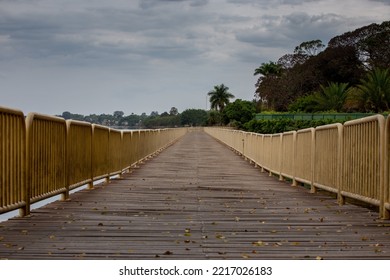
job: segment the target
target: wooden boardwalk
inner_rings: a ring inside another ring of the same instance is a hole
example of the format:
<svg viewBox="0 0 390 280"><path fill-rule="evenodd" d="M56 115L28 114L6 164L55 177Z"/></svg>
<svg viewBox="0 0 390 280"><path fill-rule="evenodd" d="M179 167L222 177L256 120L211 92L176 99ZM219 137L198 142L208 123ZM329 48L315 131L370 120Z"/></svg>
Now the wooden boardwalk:
<svg viewBox="0 0 390 280"><path fill-rule="evenodd" d="M244 258L255 259L390 259L390 221L377 220L378 213L365 208L349 204L339 207L335 199L321 193L311 194L304 188L291 186L261 172L203 132L191 132L174 145L129 174L92 190L83 190L72 195L70 201L58 201L33 211L31 217L12 219L0 224L0 258L5 259L240 259Z"/></svg>

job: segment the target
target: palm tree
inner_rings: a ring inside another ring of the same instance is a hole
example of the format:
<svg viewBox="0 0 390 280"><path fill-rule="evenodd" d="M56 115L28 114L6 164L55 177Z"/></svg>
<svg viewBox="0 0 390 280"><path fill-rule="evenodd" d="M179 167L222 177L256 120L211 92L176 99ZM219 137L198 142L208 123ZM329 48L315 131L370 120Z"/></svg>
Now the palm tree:
<svg viewBox="0 0 390 280"><path fill-rule="evenodd" d="M267 63L262 63L261 66L255 69L254 76L258 75L269 76L269 75L280 76L282 69L281 65L278 64L274 62L271 61Z"/></svg>
<svg viewBox="0 0 390 280"><path fill-rule="evenodd" d="M384 69L376 68L369 72L368 71L366 78L361 80L361 84L357 86L358 93L361 99L363 100L365 109L369 111L373 111L377 112L388 111L390 108L390 76L389 69Z"/></svg>
<svg viewBox="0 0 390 280"><path fill-rule="evenodd" d="M321 86L321 90L313 95L312 101L314 102L314 106L313 106L316 111L321 111L334 110L340 112L343 108L347 95L347 91L348 83L338 83L330 82L327 87Z"/></svg>
<svg viewBox="0 0 390 280"><path fill-rule="evenodd" d="M234 98L234 95L227 91L230 89L223 84L219 85L214 86L214 90L207 92L210 97L209 102L210 100L211 105L211 109L215 109L221 112L222 112L226 105L230 103L229 99Z"/></svg>

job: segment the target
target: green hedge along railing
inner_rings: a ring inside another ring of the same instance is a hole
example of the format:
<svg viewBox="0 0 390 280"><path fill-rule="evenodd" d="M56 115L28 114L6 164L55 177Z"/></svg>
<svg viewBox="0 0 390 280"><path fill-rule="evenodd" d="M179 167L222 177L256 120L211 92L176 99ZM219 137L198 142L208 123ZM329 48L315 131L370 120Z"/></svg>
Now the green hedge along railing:
<svg viewBox="0 0 390 280"><path fill-rule="evenodd" d="M256 114L255 120L269 120L282 119L305 120L337 120L344 121L362 118L374 115L376 114L371 113L327 113L321 114L317 113L313 114L303 113L298 113L292 114L294 113L279 114L275 113L277 114Z"/></svg>

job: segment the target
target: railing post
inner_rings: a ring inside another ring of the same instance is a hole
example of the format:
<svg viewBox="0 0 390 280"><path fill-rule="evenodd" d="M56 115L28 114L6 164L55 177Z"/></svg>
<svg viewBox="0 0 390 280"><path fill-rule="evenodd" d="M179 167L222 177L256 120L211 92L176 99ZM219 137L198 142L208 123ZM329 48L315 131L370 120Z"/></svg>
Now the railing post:
<svg viewBox="0 0 390 280"><path fill-rule="evenodd" d="M278 158L279 164L278 170L279 176L279 181L283 181L284 179L282 175L282 169L283 153L283 148L282 150L283 140L284 134L282 133L280 133L279 146L279 160Z"/></svg>
<svg viewBox="0 0 390 280"><path fill-rule="evenodd" d="M344 151L343 147L344 127L345 126L342 125L338 126L338 153L337 160L337 180L336 178L337 186L337 196L338 204L341 205L345 204L345 200L343 195L342 194L342 186L343 160L344 156L343 155Z"/></svg>
<svg viewBox="0 0 390 280"><path fill-rule="evenodd" d="M314 179L315 161L315 135L316 131L314 127L311 132L311 163L310 188L310 193L316 193L316 189L314 185Z"/></svg>
<svg viewBox="0 0 390 280"><path fill-rule="evenodd" d="M383 154L384 168L383 173L384 179L382 201L383 204L381 214L382 218L387 219L389 219L390 217L390 173L389 175L390 169L389 163L390 159L389 157L390 141L390 118L389 116L386 120L385 127L384 150Z"/></svg>
<svg viewBox="0 0 390 280"><path fill-rule="evenodd" d="M296 175L296 166L295 161L296 163L297 145L297 133L294 133L293 136L293 167L292 182L292 186L295 187L297 186Z"/></svg>

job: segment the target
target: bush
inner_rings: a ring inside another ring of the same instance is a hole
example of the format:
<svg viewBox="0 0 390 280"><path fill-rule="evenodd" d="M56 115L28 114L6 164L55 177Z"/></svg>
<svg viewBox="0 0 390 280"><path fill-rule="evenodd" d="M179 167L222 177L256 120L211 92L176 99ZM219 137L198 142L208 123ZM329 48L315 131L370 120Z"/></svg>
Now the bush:
<svg viewBox="0 0 390 280"><path fill-rule="evenodd" d="M244 124L244 128L246 131L264 134L271 134L284 132L319 126L334 123L341 123L344 121L336 120L304 120L282 119L276 119L274 120L252 120Z"/></svg>

